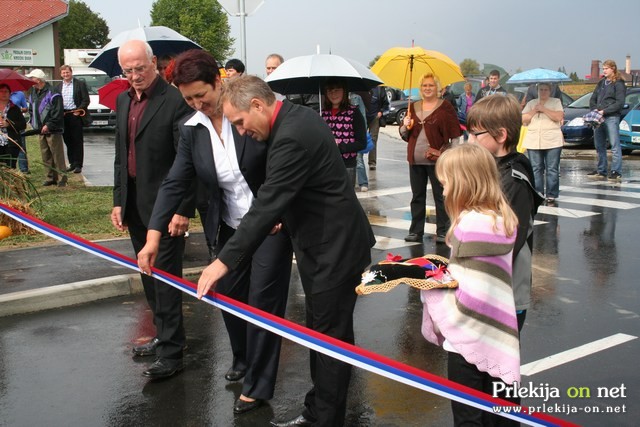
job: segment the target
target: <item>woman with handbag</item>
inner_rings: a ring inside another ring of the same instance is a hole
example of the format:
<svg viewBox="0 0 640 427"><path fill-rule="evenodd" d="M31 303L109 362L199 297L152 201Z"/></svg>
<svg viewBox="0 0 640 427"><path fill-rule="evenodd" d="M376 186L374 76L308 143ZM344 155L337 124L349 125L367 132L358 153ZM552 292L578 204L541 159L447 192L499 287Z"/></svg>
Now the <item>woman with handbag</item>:
<svg viewBox="0 0 640 427"><path fill-rule="evenodd" d="M412 219L408 235L404 239L409 242L422 242L424 233L424 227L426 216L426 185L430 180L436 209L436 243L444 243L446 233L451 223L445 210L441 184L438 179L435 172L435 166L437 159L441 153L459 140L461 132L456 112L451 103L443 101L439 96L441 92L441 85L439 79L431 73L427 73L420 78L420 100L410 104L408 113L399 129L402 139L408 142L407 151L407 159L409 163L409 175L412 192L411 209Z"/></svg>

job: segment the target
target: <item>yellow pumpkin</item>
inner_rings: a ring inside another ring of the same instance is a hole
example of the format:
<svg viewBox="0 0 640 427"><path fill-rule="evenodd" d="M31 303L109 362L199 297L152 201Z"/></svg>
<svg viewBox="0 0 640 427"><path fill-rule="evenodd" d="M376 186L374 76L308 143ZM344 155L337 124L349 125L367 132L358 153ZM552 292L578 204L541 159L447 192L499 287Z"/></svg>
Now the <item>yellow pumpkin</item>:
<svg viewBox="0 0 640 427"><path fill-rule="evenodd" d="M5 226L0 226L0 240L1 240L8 237L12 235L12 231L9 227Z"/></svg>

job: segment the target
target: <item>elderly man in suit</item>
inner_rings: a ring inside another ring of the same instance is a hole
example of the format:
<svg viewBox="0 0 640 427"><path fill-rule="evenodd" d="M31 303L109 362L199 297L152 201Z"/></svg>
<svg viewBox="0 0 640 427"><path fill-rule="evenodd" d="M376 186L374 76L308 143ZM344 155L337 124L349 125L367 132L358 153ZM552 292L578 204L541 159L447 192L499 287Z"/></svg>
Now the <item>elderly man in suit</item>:
<svg viewBox="0 0 640 427"><path fill-rule="evenodd" d="M198 282L198 294L201 298L225 275L239 267L280 219L291 236L299 272L306 297L307 327L349 343L354 343L353 314L356 300L355 289L365 267L371 262L370 249L376 241L366 216L355 195L331 131L314 110L284 101L276 101L275 96L267 84L256 76L242 76L228 82L223 89L221 100L224 114L240 133L266 143L268 149L265 181L252 205L233 236L218 255L218 259L204 270ZM346 400L351 371L350 365L312 350L310 357L312 389L306 394L304 412L293 420L271 423L276 426L343 426L346 413Z"/></svg>
<svg viewBox="0 0 640 427"><path fill-rule="evenodd" d="M55 90L62 95L64 112L64 132L63 134L64 142L67 148L67 155L69 162L68 172L81 173L83 165L84 153L83 146L84 142L83 137L83 126L86 121L90 120L88 110L90 99L87 86L85 82L79 79L73 78L72 68L68 65L61 65L60 70L61 76L63 80L55 86Z"/></svg>
<svg viewBox="0 0 640 427"><path fill-rule="evenodd" d="M159 77L156 67L156 59L148 43L138 40L131 40L119 47L118 58L121 67L132 88L117 97L115 169L114 180L114 205L110 220L119 231L128 228L136 255L145 244L148 224L160 185L170 169L176 156L179 134L178 121L192 111L185 102L177 89ZM144 291L153 315L157 336L146 344L132 348L135 356L156 356L156 361L142 374L153 379L172 376L183 369L182 359L185 340L182 311L182 292L176 288L142 274ZM167 230L163 230L156 266L176 276L182 276L182 257L184 249L184 233L188 230L189 218L194 216L195 197L190 193L183 201L172 218Z"/></svg>

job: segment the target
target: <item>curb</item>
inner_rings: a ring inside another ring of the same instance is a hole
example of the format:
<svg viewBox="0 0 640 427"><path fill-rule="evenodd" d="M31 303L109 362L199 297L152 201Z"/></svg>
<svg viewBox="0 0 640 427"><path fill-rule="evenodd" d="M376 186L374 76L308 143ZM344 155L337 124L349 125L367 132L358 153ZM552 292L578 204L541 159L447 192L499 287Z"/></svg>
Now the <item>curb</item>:
<svg viewBox="0 0 640 427"><path fill-rule="evenodd" d="M124 275L119 275L96 279L65 284L27 291L23 291L0 295L0 317L30 313L82 304L103 299L127 295L133 295L143 293L143 289L140 275L136 273ZM186 269L182 272L185 278L199 275L206 266Z"/></svg>

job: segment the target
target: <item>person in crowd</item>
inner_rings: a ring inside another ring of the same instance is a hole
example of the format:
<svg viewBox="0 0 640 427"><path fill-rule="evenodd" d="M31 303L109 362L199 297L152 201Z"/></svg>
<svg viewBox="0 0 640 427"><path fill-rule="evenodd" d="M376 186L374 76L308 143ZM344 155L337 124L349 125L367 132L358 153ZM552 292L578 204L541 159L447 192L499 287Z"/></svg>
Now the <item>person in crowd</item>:
<svg viewBox="0 0 640 427"><path fill-rule="evenodd" d="M49 186L56 185L60 187L66 186L68 179L64 156L63 138L64 124L64 114L62 96L54 90L46 80L46 74L40 69L35 69L26 75L36 84L29 91L28 100L31 108L30 115L32 128L38 132L38 137L42 158L47 174L43 186Z"/></svg>
<svg viewBox="0 0 640 427"><path fill-rule="evenodd" d="M364 153L361 151L357 153L356 162L356 181L357 187L362 192L368 192L369 183L364 160ZM349 92L349 101L351 105L357 107L366 123L366 107L361 95L354 92Z"/></svg>
<svg viewBox="0 0 640 427"><path fill-rule="evenodd" d="M548 204L553 204L559 193L559 167L561 153L564 141L561 129L564 114L564 110L560 100L551 96L551 85L547 83L538 83L538 98L529 101L522 112L522 123L529 128L522 144L527 150L528 155L534 174L535 188L541 194L545 195Z"/></svg>
<svg viewBox="0 0 640 427"><path fill-rule="evenodd" d="M538 98L538 84L533 83L528 86L527 91L521 102L522 108L530 101L534 99ZM562 92L557 84L548 83L551 88L551 97L556 99L562 100Z"/></svg>
<svg viewBox="0 0 640 427"><path fill-rule="evenodd" d="M466 125L466 120L467 114L469 110L476 100L476 96L472 92L472 85L469 81L464 84L464 92L458 97L457 102L458 109L457 110L458 117L461 124ZM465 129L464 134L465 139L467 138L468 134Z"/></svg>
<svg viewBox="0 0 640 427"><path fill-rule="evenodd" d="M83 130L84 122L90 122L88 108L90 101L88 89L85 81L74 78L72 68L68 65L61 65L60 70L62 81L55 86L55 90L62 95L64 114L64 131L63 136L64 142L67 148L67 155L69 162L69 167L66 172L81 173L82 171L84 156L84 145Z"/></svg>
<svg viewBox="0 0 640 427"><path fill-rule="evenodd" d="M455 96L451 90L451 85L448 85L442 89L441 98L451 103L453 107L456 112L458 111L458 105Z"/></svg>
<svg viewBox="0 0 640 427"><path fill-rule="evenodd" d="M25 174L30 174L27 155L27 149L25 137L21 134L19 139L20 149L18 155L18 159L17 164L20 171ZM11 93L10 98L11 102L19 108L23 114L28 113L28 105L26 97L24 92L19 90Z"/></svg>
<svg viewBox="0 0 640 427"><path fill-rule="evenodd" d="M371 261L370 249L376 241L366 216L347 178L345 168L330 129L318 114L312 110L286 101L279 102L265 81L249 75L230 80L224 85L221 100L224 114L239 131L267 144L268 150L266 179L251 207L233 236L227 242L215 261L204 270L198 282L198 297L205 295L229 272L240 268L244 258L252 254L271 229L280 221L291 236L299 272L306 299L307 327L349 343L354 343L353 315L356 299L355 288L359 283L362 272ZM339 426L344 424L347 395L351 372L351 365L311 350L310 363L313 388L306 394L304 412L294 419L283 422L271 421L273 426Z"/></svg>
<svg viewBox="0 0 640 427"><path fill-rule="evenodd" d="M280 55L276 53L271 53L273 54L268 55L265 61L265 66L266 74L267 76L271 74L278 67L284 62L284 58Z"/></svg>
<svg viewBox="0 0 640 427"><path fill-rule="evenodd" d="M26 121L19 107L13 104L10 100L11 91L9 85L2 83L0 86L0 162L11 168L16 168L20 146L21 136L20 132L26 128Z"/></svg>
<svg viewBox="0 0 640 427"><path fill-rule="evenodd" d="M456 289L421 290L424 309L422 327L423 336L429 341L443 347L448 353L448 378L455 382L494 396L494 383L501 382L511 385L515 381L520 381L520 360L519 341L513 291L511 284L513 251L518 220L501 190L500 178L495 162L488 150L478 145L464 144L445 151L436 165L436 173L442 184L445 197L445 207L453 223L447 233L447 242L451 249L448 271L451 277L459 283ZM462 403L452 400L453 426L519 425L519 423Z"/></svg>
<svg viewBox="0 0 640 427"><path fill-rule="evenodd" d="M435 173L435 166L439 155L453 144L458 143L461 135L461 131L455 110L450 103L445 101L439 97L441 90L439 79L430 72L422 76L420 80L420 100L411 103L408 113L399 129L402 139L408 142L407 151L407 158L409 165L409 176L412 193L411 208L411 222L409 233L404 240L410 242L423 242L424 227L426 216L427 184L430 180L435 203L436 217L436 243L444 243L446 232L450 224L443 202L442 187Z"/></svg>
<svg viewBox="0 0 640 427"><path fill-rule="evenodd" d="M476 102L485 97L491 95L498 94L503 95L507 95L507 91L503 88L501 86L499 82L500 80L500 72L497 70L493 70L489 72L488 81L488 85L481 87L476 96Z"/></svg>
<svg viewBox="0 0 640 427"><path fill-rule="evenodd" d="M532 272L533 224L538 207L543 200L534 187L534 174L530 163L525 155L517 152L517 148L522 122L522 115L519 103L514 97L510 96L491 96L476 102L469 112L467 122L470 136L469 142L483 146L494 156L501 178L502 189L511 207L518 219L518 230L513 252L513 288L517 313L518 331L522 330L531 298Z"/></svg>
<svg viewBox="0 0 640 427"><path fill-rule="evenodd" d="M329 78L324 85L324 103L322 111L322 117L331 129L347 170L348 181L353 189L356 183L356 159L358 151L364 149L367 143L366 132L366 125L357 107L351 105L349 101L349 95L347 85L345 80L340 78Z"/></svg>
<svg viewBox="0 0 640 427"><path fill-rule="evenodd" d="M226 74L229 79L243 75L245 71L245 66L241 60L233 58L227 61L224 68L225 68Z"/></svg>
<svg viewBox="0 0 640 427"><path fill-rule="evenodd" d="M619 134L619 124L626 94L626 87L615 62L610 59L603 62L603 71L604 77L597 83L590 101L590 109L595 110L604 117L604 123L594 129L594 140L597 156L597 169L586 176L592 179L607 179L613 182L621 182L622 156ZM607 144L610 144L612 156L610 173L607 175L608 170L607 157Z"/></svg>
<svg viewBox="0 0 640 427"><path fill-rule="evenodd" d="M384 113L389 111L389 101L384 86L377 86L369 91L369 103L365 98L365 106L368 105L367 114L367 118L368 130L374 142L374 147L368 154L368 160L369 170L376 170L377 166L377 144L381 123Z"/></svg>
<svg viewBox="0 0 640 427"><path fill-rule="evenodd" d="M111 215L111 221L115 228L121 231L128 229L136 256L146 243L149 221L159 188L175 159L179 136L178 123L183 117L192 112L177 89L166 82L159 76L156 68L157 60L148 43L140 40L129 40L118 49L118 61L131 86L130 90L121 93L117 99L115 139L114 184L114 205ZM142 274L142 281L147 301L151 310L156 328L156 336L147 343L133 347L134 356L156 356L155 362L142 374L152 379L169 377L183 370L183 351L185 344L182 309L182 291L149 276ZM184 235L189 225L189 218L194 216L195 195L191 192L181 202L167 228L163 230L155 266L178 277L182 277L182 261L185 242Z"/></svg>
<svg viewBox="0 0 640 427"><path fill-rule="evenodd" d="M193 180L198 178L200 186L206 190L210 208L203 224L209 240L216 243L215 251L219 252L235 232L265 179L266 145L238 132L224 115L218 105L222 84L214 56L203 50L190 50L177 57L172 79L187 102L195 111L180 127L180 144L177 157L167 177L160 188L149 224L146 245L138 254L138 263L142 272L149 272L158 251L162 233L167 227L172 216L189 190ZM217 292L280 317L284 317L291 273L292 249L289 235L283 230L265 238L252 257L241 267L223 278L217 286ZM234 406L234 413L243 413L255 408L273 397L277 374L281 340L278 336L224 311L222 315L229 335L233 354L233 364L224 377L230 381L244 380L241 394Z"/></svg>
<svg viewBox="0 0 640 427"><path fill-rule="evenodd" d="M174 56L169 54L165 54L157 57L157 71L161 78L171 84L170 78L171 74L170 70L167 72L173 62Z"/></svg>

